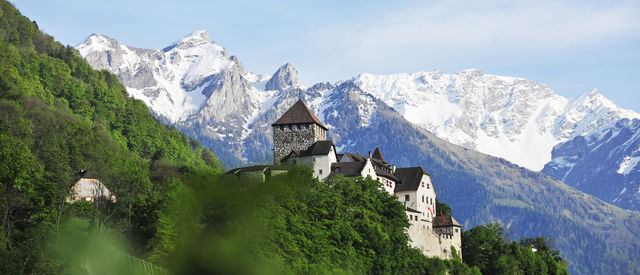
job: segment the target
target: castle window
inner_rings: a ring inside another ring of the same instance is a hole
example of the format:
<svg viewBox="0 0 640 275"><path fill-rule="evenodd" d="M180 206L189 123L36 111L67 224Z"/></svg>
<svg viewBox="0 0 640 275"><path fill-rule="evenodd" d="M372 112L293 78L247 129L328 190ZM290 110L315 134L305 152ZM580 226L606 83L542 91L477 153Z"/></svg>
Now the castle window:
<svg viewBox="0 0 640 275"><path fill-rule="evenodd" d="M415 221L418 221L418 216L416 215L417 216L413 216L415 217Z"/></svg>
<svg viewBox="0 0 640 275"><path fill-rule="evenodd" d="M456 227L455 232L458 233L458 229Z"/></svg>
<svg viewBox="0 0 640 275"><path fill-rule="evenodd" d="M422 199L423 204L425 202L425 198L423 194Z"/></svg>
<svg viewBox="0 0 640 275"><path fill-rule="evenodd" d="M410 195L405 195L405 201L409 201L410 199Z"/></svg>
<svg viewBox="0 0 640 275"><path fill-rule="evenodd" d="M319 169L319 174L322 174L323 173L322 169Z"/></svg>
<svg viewBox="0 0 640 275"><path fill-rule="evenodd" d="M334 170L334 172L339 173L340 172L340 168L336 167Z"/></svg>
<svg viewBox="0 0 640 275"><path fill-rule="evenodd" d="M413 215L410 214L410 220L413 220Z"/></svg>
<svg viewBox="0 0 640 275"><path fill-rule="evenodd" d="M422 182L422 187L425 187L424 182Z"/></svg>

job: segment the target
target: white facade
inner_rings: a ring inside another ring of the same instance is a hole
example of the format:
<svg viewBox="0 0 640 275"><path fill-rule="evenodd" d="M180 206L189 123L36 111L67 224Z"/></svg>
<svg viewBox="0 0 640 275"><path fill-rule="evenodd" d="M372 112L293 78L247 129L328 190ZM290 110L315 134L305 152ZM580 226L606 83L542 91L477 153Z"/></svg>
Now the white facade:
<svg viewBox="0 0 640 275"><path fill-rule="evenodd" d="M394 180L390 179L387 178L382 176L378 176L377 179L380 183L382 183L384 190L390 194L391 195L395 194L394 193L395 188L396 184Z"/></svg>
<svg viewBox="0 0 640 275"><path fill-rule="evenodd" d="M364 166L362 169L361 174L363 178L367 178L365 177L369 176L373 179L377 179L377 174L376 176L375 170L372 164L370 159L367 158Z"/></svg>
<svg viewBox="0 0 640 275"><path fill-rule="evenodd" d="M294 157L290 157L284 160L282 164L293 165L301 165L306 166L312 168L314 176L320 180L324 180L327 176L328 177L331 171L331 164L337 162L337 158L335 149L332 145L329 150L328 154L324 155L314 155Z"/></svg>
<svg viewBox="0 0 640 275"><path fill-rule="evenodd" d="M72 190L73 194L66 200L69 202L74 202L82 200L94 202L96 198L103 198L114 201L117 199L104 185L99 179L91 178L82 178L73 185Z"/></svg>
<svg viewBox="0 0 640 275"><path fill-rule="evenodd" d="M429 175L423 174L420 184L416 190L404 191L400 191L395 193L397 196L399 201L403 203L407 207L420 211L422 219L426 219L430 221L433 217L437 215L435 208L436 202L436 194L434 189Z"/></svg>

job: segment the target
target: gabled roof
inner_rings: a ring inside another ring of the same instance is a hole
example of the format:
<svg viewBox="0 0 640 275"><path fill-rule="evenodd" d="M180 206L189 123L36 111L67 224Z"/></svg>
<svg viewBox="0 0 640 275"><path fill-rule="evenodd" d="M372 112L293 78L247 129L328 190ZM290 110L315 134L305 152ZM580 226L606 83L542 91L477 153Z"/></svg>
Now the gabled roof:
<svg viewBox="0 0 640 275"><path fill-rule="evenodd" d="M294 150L287 155L281 160L283 161L291 157L300 157L316 155L328 155L333 147L335 153L335 145L329 140L324 140L322 141L317 141L305 150Z"/></svg>
<svg viewBox="0 0 640 275"><path fill-rule="evenodd" d="M362 162L366 161L367 158L368 157L357 154L349 153L345 153L342 155L345 155L351 159L351 161L358 162Z"/></svg>
<svg viewBox="0 0 640 275"><path fill-rule="evenodd" d="M363 169L367 162L363 162L357 161L355 162L346 162L332 163L331 165L331 169L330 176L335 175L343 175L346 177L350 177L359 176L363 175L361 173Z"/></svg>
<svg viewBox="0 0 640 275"><path fill-rule="evenodd" d="M423 175L429 175L422 167L418 166L419 167L397 168L395 172L396 177L400 179L400 182L396 186L394 192L403 191L413 191L418 189L420 185Z"/></svg>
<svg viewBox="0 0 640 275"><path fill-rule="evenodd" d="M81 178L90 179L99 179L96 174L89 170L82 170L77 174L77 178L79 179Z"/></svg>
<svg viewBox="0 0 640 275"><path fill-rule="evenodd" d="M384 164L386 164L388 163L383 156L379 148L378 149L377 145L372 156L372 160L373 159L381 160Z"/></svg>
<svg viewBox="0 0 640 275"><path fill-rule="evenodd" d="M323 125L320 121L306 105L300 98L295 104L291 107L279 118L271 125L273 126L280 125L299 124L315 123L325 130L327 130L327 127Z"/></svg>
<svg viewBox="0 0 640 275"><path fill-rule="evenodd" d="M453 226L460 227L462 226L451 216L437 216L433 217L432 222L434 228L443 227L449 227Z"/></svg>
<svg viewBox="0 0 640 275"><path fill-rule="evenodd" d="M385 170L389 168L383 168L374 166L374 171L375 171L377 176L384 177L391 180L395 181L397 184L400 180L400 179L391 173Z"/></svg>

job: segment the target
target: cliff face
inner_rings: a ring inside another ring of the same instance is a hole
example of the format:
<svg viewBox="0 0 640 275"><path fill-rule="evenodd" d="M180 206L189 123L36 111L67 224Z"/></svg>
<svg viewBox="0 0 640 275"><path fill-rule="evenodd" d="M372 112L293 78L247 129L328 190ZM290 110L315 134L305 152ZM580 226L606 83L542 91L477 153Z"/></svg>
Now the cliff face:
<svg viewBox="0 0 640 275"><path fill-rule="evenodd" d="M553 150L553 159L542 171L555 179L560 180L577 189L590 194L596 194L603 200L627 209L640 210L640 119L623 119L613 123L608 127L584 137L580 136L555 146Z"/></svg>

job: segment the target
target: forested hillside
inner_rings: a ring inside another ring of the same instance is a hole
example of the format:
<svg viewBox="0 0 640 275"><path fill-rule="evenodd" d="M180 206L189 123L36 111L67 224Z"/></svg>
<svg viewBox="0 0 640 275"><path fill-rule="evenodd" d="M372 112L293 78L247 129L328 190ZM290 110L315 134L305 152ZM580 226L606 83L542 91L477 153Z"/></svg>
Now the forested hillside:
<svg viewBox="0 0 640 275"><path fill-rule="evenodd" d="M179 179L179 175L195 169L207 174L215 175L223 170L215 155L196 141L189 142L186 136L157 122L142 102L129 97L117 77L105 71L94 71L73 48L56 43L52 37L39 31L36 23L23 16L8 2L2 0L0 12L0 207L2 231L0 238L0 274L31 273L56 273L63 266L50 249L62 226L70 217L69 207L65 202L77 171L91 169L118 198L118 202L100 212L95 223L104 224L101 229L120 234L133 244L131 253L142 255L150 251L157 239L160 220L175 191L183 184Z"/></svg>

